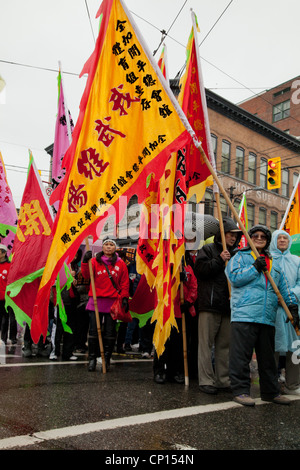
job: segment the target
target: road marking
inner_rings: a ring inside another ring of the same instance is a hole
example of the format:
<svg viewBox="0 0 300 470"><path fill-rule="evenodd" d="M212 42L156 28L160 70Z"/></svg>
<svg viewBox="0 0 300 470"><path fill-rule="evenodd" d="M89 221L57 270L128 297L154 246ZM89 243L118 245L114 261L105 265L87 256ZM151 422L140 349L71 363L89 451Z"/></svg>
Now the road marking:
<svg viewBox="0 0 300 470"><path fill-rule="evenodd" d="M0 440L0 450L19 447L25 447L46 441L73 437L85 434L116 429L122 427L135 426L163 420L187 417L212 412L222 411L235 408L241 408L241 405L231 401L222 403L195 406L191 407L168 410L152 413L126 417L86 424L72 426L49 430L37 432L27 435L16 436ZM270 405L270 403L257 399L255 405ZM292 401L300 399L300 396L288 396Z"/></svg>

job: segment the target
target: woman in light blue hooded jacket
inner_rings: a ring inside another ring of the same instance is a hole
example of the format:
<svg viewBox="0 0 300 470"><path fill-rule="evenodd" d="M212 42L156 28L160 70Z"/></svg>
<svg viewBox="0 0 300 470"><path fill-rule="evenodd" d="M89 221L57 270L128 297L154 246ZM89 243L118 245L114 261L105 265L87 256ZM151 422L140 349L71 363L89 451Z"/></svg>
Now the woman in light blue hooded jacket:
<svg viewBox="0 0 300 470"><path fill-rule="evenodd" d="M271 231L265 226L260 224L251 228L248 233L259 255L257 259L249 246L239 250L228 262L225 272L231 284L231 329L229 371L231 386L235 401L243 405L250 406L255 405L255 401L250 397L250 389L251 383L249 365L255 349L258 366L260 391L262 401L271 401L278 404L290 404L289 400L280 394L274 346L276 313L278 305L277 296L266 275L268 270L290 311L298 309L296 296L290 291L285 275L273 263L268 250L271 240Z"/></svg>
<svg viewBox="0 0 300 470"><path fill-rule="evenodd" d="M287 323L287 316L283 308L279 306L277 312L275 327L275 350L279 358L279 354L286 356L286 364L285 368L286 372L286 385L283 390L286 393L300 395L300 368L299 359L294 352L297 351L299 356L300 346L300 338L297 334L294 327L289 320ZM273 233L270 247L270 251L273 258L273 263L280 271L284 273L293 293L300 301L300 259L297 255L292 255L290 251L292 240L291 236L283 230L277 230Z"/></svg>

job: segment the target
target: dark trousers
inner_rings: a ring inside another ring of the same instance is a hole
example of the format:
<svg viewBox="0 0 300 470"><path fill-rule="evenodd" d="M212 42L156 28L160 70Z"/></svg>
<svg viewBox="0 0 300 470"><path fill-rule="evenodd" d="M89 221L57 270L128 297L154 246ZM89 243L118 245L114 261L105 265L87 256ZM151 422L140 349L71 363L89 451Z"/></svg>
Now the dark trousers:
<svg viewBox="0 0 300 470"><path fill-rule="evenodd" d="M172 380L175 375L184 373L183 351L182 330L182 323L181 318L176 318L177 326L178 324L179 332L172 326L170 336L166 342L165 349L163 353L158 358L156 351L154 352L153 367L154 376L157 374L165 374L168 380Z"/></svg>
<svg viewBox="0 0 300 470"><path fill-rule="evenodd" d="M105 355L109 359L113 351L116 339L116 321L112 319L110 313L99 313L101 328L101 332L104 350ZM89 355L91 359L96 355L98 358L100 355L100 351L98 337L97 325L95 313L94 311L89 310L89 349ZM94 350L96 346L97 350Z"/></svg>
<svg viewBox="0 0 300 470"><path fill-rule="evenodd" d="M5 342L6 344L8 337L8 330L9 332L9 336L11 340L15 341L17 338L17 324L14 313L11 307L9 306L6 311L5 306L5 300L0 300L0 322L1 336L1 340Z"/></svg>
<svg viewBox="0 0 300 470"><path fill-rule="evenodd" d="M263 324L243 322L231 322L231 329L230 350L229 363L229 373L232 391L234 396L242 394L250 394L251 379L250 374L250 364L254 350L256 354L259 376L261 399L271 399L279 394L277 367L275 359L274 346L275 328L271 326Z"/></svg>

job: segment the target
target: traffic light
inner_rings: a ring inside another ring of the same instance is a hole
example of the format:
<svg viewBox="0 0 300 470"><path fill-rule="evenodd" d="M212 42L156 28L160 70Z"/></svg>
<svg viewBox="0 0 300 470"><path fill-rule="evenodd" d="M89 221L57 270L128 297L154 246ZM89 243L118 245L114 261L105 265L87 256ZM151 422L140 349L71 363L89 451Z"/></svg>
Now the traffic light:
<svg viewBox="0 0 300 470"><path fill-rule="evenodd" d="M276 157L268 160L268 164L267 187L270 190L279 188L281 185L281 159L280 157Z"/></svg>

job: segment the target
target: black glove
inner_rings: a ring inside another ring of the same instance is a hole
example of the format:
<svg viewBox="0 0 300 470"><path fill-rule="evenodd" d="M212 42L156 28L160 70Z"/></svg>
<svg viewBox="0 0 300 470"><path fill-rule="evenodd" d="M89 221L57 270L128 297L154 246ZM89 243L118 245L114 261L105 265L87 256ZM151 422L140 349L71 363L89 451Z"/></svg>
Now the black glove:
<svg viewBox="0 0 300 470"><path fill-rule="evenodd" d="M259 273L267 271L267 266L266 261L264 257L259 256L255 261L253 264L253 265Z"/></svg>
<svg viewBox="0 0 300 470"><path fill-rule="evenodd" d="M88 262L92 257L92 251L88 250L90 251L86 251L86 252L83 259L83 263L88 263Z"/></svg>
<svg viewBox="0 0 300 470"><path fill-rule="evenodd" d="M193 304L187 301L184 301L184 303L180 305L181 314L182 313L188 314L189 312L189 310L192 305Z"/></svg>
<svg viewBox="0 0 300 470"><path fill-rule="evenodd" d="M294 304L290 304L288 307L291 314L293 318L293 326L299 328L299 318L298 309L298 305ZM289 321L289 319L286 320Z"/></svg>
<svg viewBox="0 0 300 470"><path fill-rule="evenodd" d="M185 270L184 270L180 272L180 282L185 282L189 279L187 279L187 274Z"/></svg>
<svg viewBox="0 0 300 470"><path fill-rule="evenodd" d="M129 312L129 307L128 298L124 297L122 300L122 306L127 314L128 310Z"/></svg>

